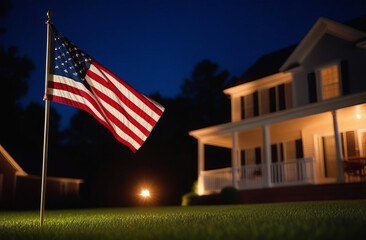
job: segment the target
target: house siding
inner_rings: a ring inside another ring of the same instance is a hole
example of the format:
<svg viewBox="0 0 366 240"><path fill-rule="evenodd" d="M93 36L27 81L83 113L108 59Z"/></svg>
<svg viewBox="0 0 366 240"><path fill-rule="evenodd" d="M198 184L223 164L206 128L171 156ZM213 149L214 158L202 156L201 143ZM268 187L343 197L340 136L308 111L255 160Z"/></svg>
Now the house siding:
<svg viewBox="0 0 366 240"><path fill-rule="evenodd" d="M331 64L340 64L342 60L347 60L348 64L348 69L349 77L348 75L349 93L354 93L361 92L366 90L366 71L363 70L366 68L366 50L358 47L354 43L346 41L334 36L327 34L325 34L315 46L301 64L301 69L293 72L294 89L295 93L292 95L297 99L293 102L298 106L304 105L309 103L308 90L308 83L307 78L308 74L317 70L321 67Z"/></svg>
<svg viewBox="0 0 366 240"><path fill-rule="evenodd" d="M0 205L6 207L12 204L13 199L14 201L15 191L15 186L16 182L15 171L14 169L5 158L5 157L0 154L0 173L3 174L2 181L2 190L0 202Z"/></svg>
<svg viewBox="0 0 366 240"><path fill-rule="evenodd" d="M52 179L47 179L46 188L46 207L53 208L58 208L66 206L69 207L75 207L78 200L79 192L79 183L69 182L64 182L61 180L56 180ZM34 209L39 207L40 201L41 178L38 176L34 176L17 176L16 197L15 196L16 207L19 209ZM64 184L66 185L65 192L63 192L62 185Z"/></svg>
<svg viewBox="0 0 366 240"><path fill-rule="evenodd" d="M240 121L241 119L241 103L240 96L236 96L231 98L231 106L232 118L232 122Z"/></svg>
<svg viewBox="0 0 366 240"><path fill-rule="evenodd" d="M239 121L243 119L241 114L242 102L241 98L244 97L245 119L251 118L260 115L271 114L270 107L271 109L270 98L270 91L274 94L275 99L273 112L285 110L293 107L293 99L292 74L286 73L288 74L281 74L261 79L253 86L252 82L244 88L240 88L240 90L232 94L230 92L231 104L231 121L235 122ZM280 97L280 92L279 88L283 87L283 95ZM282 110L280 106L280 100L284 100L282 102ZM285 99L280 99L282 96Z"/></svg>
<svg viewBox="0 0 366 240"><path fill-rule="evenodd" d="M236 161L235 150L241 154L241 161L247 163L240 169L241 177L237 182L239 188L267 187L278 186L282 184L318 184L342 182L366 181L362 166L353 166L350 157L366 157L366 57L365 40L366 34L347 27L330 20L321 18L299 44L279 69L279 72L264 76L224 90L231 98L232 122L190 132L190 135L200 140L206 139L205 144L218 145L234 149L232 156L232 162ZM208 189L214 189L211 185L215 185L216 191L229 183L220 180L228 169L206 173L205 177L212 182L207 183ZM265 173L267 177L253 180L249 172L256 170L249 164L260 164L259 156L262 152L262 163L267 162ZM236 167L234 163L231 169L234 187L235 185ZM270 63L262 64L263 70ZM268 180L268 176L272 177L272 184ZM271 159L276 163L269 166ZM243 105L245 114L241 114ZM201 156L200 163L205 160ZM334 135L340 133L340 138Z"/></svg>

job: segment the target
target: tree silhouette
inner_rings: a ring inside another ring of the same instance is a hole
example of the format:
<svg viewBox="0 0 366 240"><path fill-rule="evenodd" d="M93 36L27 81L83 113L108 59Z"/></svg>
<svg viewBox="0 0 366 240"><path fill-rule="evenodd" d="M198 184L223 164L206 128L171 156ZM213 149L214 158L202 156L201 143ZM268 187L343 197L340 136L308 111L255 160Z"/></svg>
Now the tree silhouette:
<svg viewBox="0 0 366 240"><path fill-rule="evenodd" d="M28 86L27 82L30 76L30 72L34 69L34 66L30 59L24 56L18 56L16 47L11 46L7 49L0 45L0 82L3 90L0 96L0 103L1 111L5 114L2 114L0 128L1 132L0 137L0 142L8 151L15 152L15 148L19 143L20 129L23 110L19 103L19 99L27 94ZM1 1L0 14L0 20L9 12L11 6L9 1ZM0 28L0 34L4 33L6 29Z"/></svg>
<svg viewBox="0 0 366 240"><path fill-rule="evenodd" d="M69 127L63 131L59 130L60 115L51 107L50 119L48 174L54 176L83 178L86 182L82 185L81 194L85 200L85 206L93 207L102 206L123 206L135 204L136 198L138 183L143 180L155 186L156 204L180 204L181 195L190 190L192 183L197 179L197 145L195 140L188 135L188 131L195 129L229 121L230 117L230 106L229 99L221 92L227 85L229 74L226 70L220 71L218 65L207 60L203 60L196 65L190 77L185 79L181 87L181 93L174 98L166 98L157 93L152 94L151 98L162 104L166 110L145 143L135 155L125 146L116 140L110 132L87 112L80 110L73 116ZM30 103L24 110L18 101L27 94L29 74L34 67L31 61L26 57L18 55L15 46L5 49L0 45L0 76L3 92L0 96L0 105L2 110L0 142L15 158L24 169L32 174L40 174L41 168L44 115L44 107L35 103ZM10 6L9 1L1 1L0 18L4 16Z"/></svg>
<svg viewBox="0 0 366 240"><path fill-rule="evenodd" d="M44 107L37 103L30 103L24 111L23 111L20 128L20 132L18 144L18 151L19 158L17 158L18 163L27 171L33 174L41 174L41 164L43 155L44 127ZM55 109L51 107L49 115L49 138L48 142L49 144L48 148L49 164L48 172L52 175L67 176L59 174L62 169L63 157L61 146L64 139L63 133L59 130L60 116Z"/></svg>
<svg viewBox="0 0 366 240"><path fill-rule="evenodd" d="M28 91L28 82L31 72L34 68L32 61L27 57L18 55L16 47L12 46L7 49L0 45L0 80L3 92L0 95L0 103L1 111L5 114L2 114L0 128L1 132L0 137L0 142L11 154L23 168L33 174L39 174L41 170L43 138L44 114L44 107L35 103L30 103L25 110L20 103L20 99L26 95ZM60 115L51 107L50 116L50 140L49 151L51 155L59 156L59 147L62 142L63 138L62 134L59 130ZM0 19L4 17L11 8L10 1L2 1L0 6Z"/></svg>
<svg viewBox="0 0 366 240"><path fill-rule="evenodd" d="M194 119L194 123L192 123L192 128L199 128L210 125L226 122L230 120L230 103L228 98L222 92L227 86L229 76L229 72L225 70L218 72L219 68L218 64L212 63L208 60L204 60L198 63L193 72L190 79L185 79L183 84L181 87L181 94L178 96L188 103L191 107L192 118Z"/></svg>
<svg viewBox="0 0 366 240"><path fill-rule="evenodd" d="M66 131L67 140L65 144L65 153L69 162L74 163L73 167L77 168L81 176L85 179L84 190L84 197L88 199L90 206L111 206L132 205L136 203L136 189L139 182L145 180L155 186L158 196L156 200L156 204L180 204L181 195L189 190L193 182L197 177L197 145L195 140L188 135L188 131L198 128L228 121L230 104L228 99L222 92L226 85L229 75L227 71L220 71L217 64L211 63L208 59L197 64L190 79L186 79L182 85L182 92L176 98L166 98L157 93L151 95L150 97L164 106L166 110L152 132L146 142L135 155L130 150L115 139L111 133L88 113L81 110L72 118L70 126Z"/></svg>
<svg viewBox="0 0 366 240"><path fill-rule="evenodd" d="M11 8L11 5L10 0L2 0L0 3L0 19L4 18L7 15ZM6 29L2 27L0 27L0 35L5 33L6 31Z"/></svg>

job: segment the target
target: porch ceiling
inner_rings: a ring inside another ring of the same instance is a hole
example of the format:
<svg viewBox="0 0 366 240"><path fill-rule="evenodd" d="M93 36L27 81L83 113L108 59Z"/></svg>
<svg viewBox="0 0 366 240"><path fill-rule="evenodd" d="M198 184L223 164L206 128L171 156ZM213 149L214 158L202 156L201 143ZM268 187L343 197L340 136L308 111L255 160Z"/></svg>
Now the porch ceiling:
<svg viewBox="0 0 366 240"><path fill-rule="evenodd" d="M206 131L206 134L196 135L196 131L190 132L190 135L200 139L204 144L228 148L232 148L232 132L238 132L239 144L239 148L243 148L256 147L262 145L263 141L262 134L262 125L269 124L271 143L286 141L301 138L303 129L321 129L322 132L326 131L333 132L333 126L332 115L328 106L328 111L317 113L317 104L313 104L313 109L308 109L303 107L284 111L278 113L270 114L238 122L230 123L199 130ZM366 103L362 103L354 106L346 107L337 109L337 116L339 129L343 131L354 128L355 129L366 128ZM289 117L280 121L284 116L291 115L290 111L295 111L301 117L293 118ZM361 95L366 100L365 93ZM336 101L332 104L335 104L339 101ZM269 117L273 115L273 119ZM302 113L301 109L305 110ZM313 115L309 113L314 112Z"/></svg>
<svg viewBox="0 0 366 240"><path fill-rule="evenodd" d="M347 118L354 117L358 114L362 114L364 120L366 117L366 108L365 104L366 100L366 92L346 96L330 99L326 101L306 105L274 113L243 120L214 126L196 130L189 132L189 135L201 140L208 144L227 147L232 145L232 133L237 132L243 132L249 130L258 129L259 132L263 125L269 125L271 130L279 129L289 131L294 128L299 129L304 128L319 121L321 121L330 117L329 111L336 110L342 118Z"/></svg>
<svg viewBox="0 0 366 240"><path fill-rule="evenodd" d="M209 145L221 147L227 148L231 148L232 146L232 136L231 134L227 134L225 135L221 135L211 136L201 139L204 144Z"/></svg>

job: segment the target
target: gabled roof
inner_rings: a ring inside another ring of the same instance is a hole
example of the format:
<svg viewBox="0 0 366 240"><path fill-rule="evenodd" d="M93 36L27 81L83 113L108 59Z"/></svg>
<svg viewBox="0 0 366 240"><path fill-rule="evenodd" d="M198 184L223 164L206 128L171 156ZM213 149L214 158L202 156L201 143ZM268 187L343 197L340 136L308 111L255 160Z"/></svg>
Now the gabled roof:
<svg viewBox="0 0 366 240"><path fill-rule="evenodd" d="M10 155L3 147L4 146L0 145L0 153L9 163L14 169L16 171L16 175L26 176L28 175L18 164Z"/></svg>
<svg viewBox="0 0 366 240"><path fill-rule="evenodd" d="M366 15L364 15L359 17L345 22L344 24L361 31L366 32Z"/></svg>
<svg viewBox="0 0 366 240"><path fill-rule="evenodd" d="M326 32L346 39L352 39L354 40L357 35L359 41L357 45L358 46L366 49L366 41L361 40L365 40L366 30L366 15L365 15L346 22L343 24L324 18L319 18L319 19L310 31L301 42L300 44L295 44L262 56L251 66L250 66L239 79L229 85L228 87L233 87L245 83L257 80L270 75L275 74L293 67L299 66L299 62L293 61L295 58L294 54L300 54L300 50L305 51L304 47L309 47L309 43L305 44L308 41L312 40L314 45L318 42L313 40L319 40ZM308 40L305 41L306 37Z"/></svg>
<svg viewBox="0 0 366 240"><path fill-rule="evenodd" d="M351 27L344 24L339 23L329 19L321 17L315 24L308 33L298 45L282 66L280 67L280 71L286 71L292 68L300 65L313 48L318 42L325 34L329 34L354 43L359 47L366 48L365 40L366 38L366 33Z"/></svg>
<svg viewBox="0 0 366 240"><path fill-rule="evenodd" d="M34 178L39 179L40 177L41 176L31 175L30 175L23 170L20 166L11 156L3 147L0 143L0 155L4 157L13 168L15 171L17 176L23 176L27 178ZM84 182L84 180L82 179L71 178L55 177L47 177L48 180L62 182L74 182L79 184Z"/></svg>
<svg viewBox="0 0 366 240"><path fill-rule="evenodd" d="M241 78L230 87L238 85L256 80L279 72L279 69L296 47L298 45L292 45L271 53L265 55L261 57L243 74Z"/></svg>

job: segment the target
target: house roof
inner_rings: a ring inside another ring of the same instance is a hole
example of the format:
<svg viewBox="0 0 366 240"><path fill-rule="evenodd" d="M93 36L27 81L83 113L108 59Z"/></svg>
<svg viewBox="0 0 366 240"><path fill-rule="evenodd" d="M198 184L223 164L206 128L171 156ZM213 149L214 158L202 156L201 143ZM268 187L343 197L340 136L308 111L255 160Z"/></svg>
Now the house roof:
<svg viewBox="0 0 366 240"><path fill-rule="evenodd" d="M0 143L0 155L2 155L9 163L14 169L16 171L16 175L19 176L27 177L28 178L40 178L40 176L32 175L30 175L23 170L20 166L11 156L4 148ZM84 181L81 179L72 178L54 177L47 177L48 180L52 181L65 182L70 182L81 183Z"/></svg>
<svg viewBox="0 0 366 240"><path fill-rule="evenodd" d="M295 44L262 56L251 66L246 71L239 79L239 80L229 86L231 87L256 80L288 69L299 65L299 63L293 60L295 51L300 52L305 50L304 47L309 47L308 44L303 43L306 37L312 40L319 40L325 33L329 33L333 34L350 39L350 36L355 35L359 37L359 40L365 38L366 26L366 15L365 15L346 22L343 24L324 18L320 18L302 41L298 44ZM365 45L359 44L359 46L366 47ZM299 49L299 44L303 44ZM314 45L318 41L314 41ZM292 56L293 59L288 60Z"/></svg>
<svg viewBox="0 0 366 240"><path fill-rule="evenodd" d="M359 17L346 22L344 24L361 31L366 32L366 15L364 15Z"/></svg>
<svg viewBox="0 0 366 240"><path fill-rule="evenodd" d="M278 70L293 51L297 46L296 44L265 55L261 57L250 67L247 70L237 82L230 87L256 80L279 72Z"/></svg>
<svg viewBox="0 0 366 240"><path fill-rule="evenodd" d="M4 148L1 144L0 146L0 153L9 163L14 169L16 171L16 175L26 176L28 175L18 164L10 155Z"/></svg>
<svg viewBox="0 0 366 240"><path fill-rule="evenodd" d="M349 25L342 24L326 18L321 17L297 46L291 54L280 68L279 70L283 72L291 69L300 65L302 62L315 46L318 42L325 34L329 34L340 38L350 42L354 42L357 46L362 48L366 48L366 44L365 41L366 37L366 33L354 28ZM351 22L352 26L357 24L361 25L363 24L355 20Z"/></svg>
<svg viewBox="0 0 366 240"><path fill-rule="evenodd" d="M47 181L59 182L68 183L75 183L79 184L84 182L84 180L83 179L71 178L57 177L47 176ZM41 180L41 176L35 175L28 175L24 176L21 177L29 179L34 179Z"/></svg>

